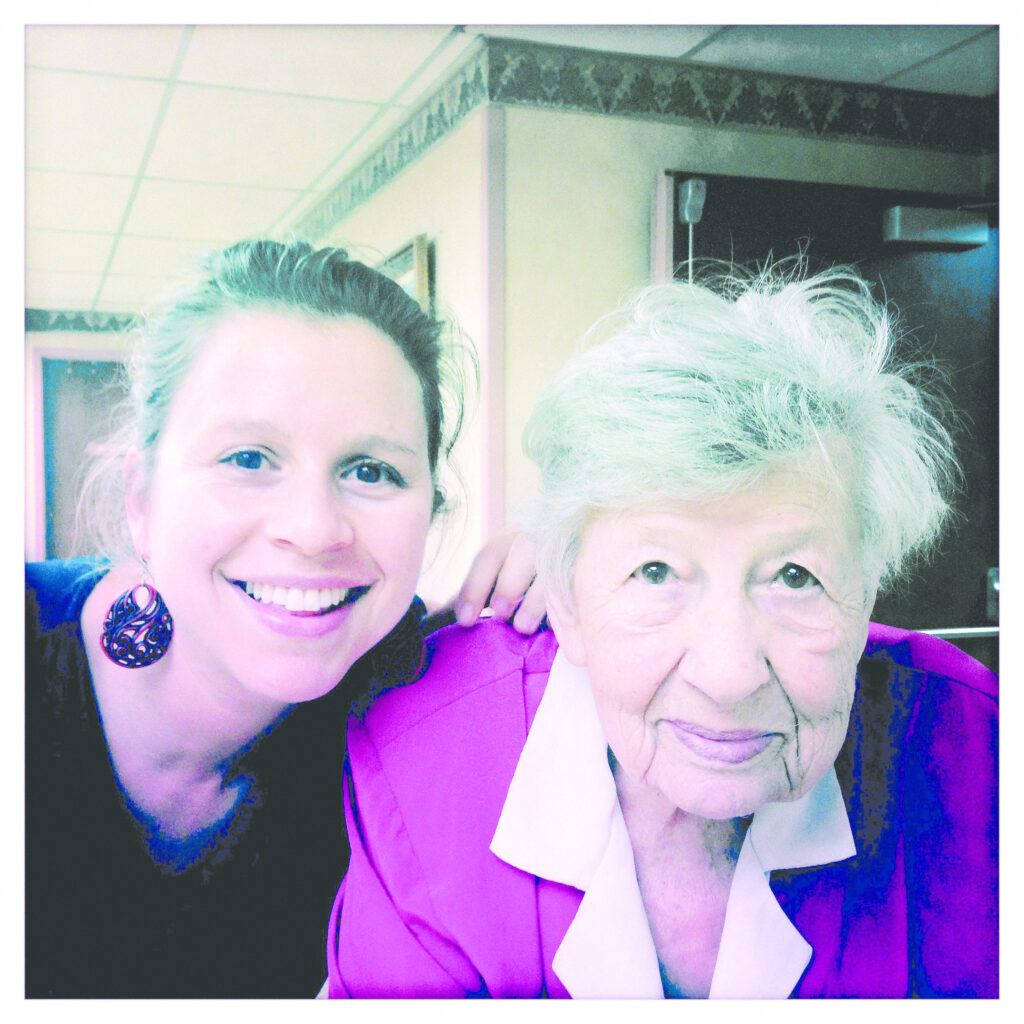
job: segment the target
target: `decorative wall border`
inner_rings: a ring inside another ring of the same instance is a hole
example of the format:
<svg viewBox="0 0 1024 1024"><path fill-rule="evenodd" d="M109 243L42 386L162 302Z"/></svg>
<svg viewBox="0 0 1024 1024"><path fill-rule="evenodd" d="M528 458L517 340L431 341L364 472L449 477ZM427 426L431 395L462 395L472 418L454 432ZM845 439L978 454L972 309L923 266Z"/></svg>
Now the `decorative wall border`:
<svg viewBox="0 0 1024 1024"><path fill-rule="evenodd" d="M995 153L997 146L997 101L756 72L683 61L583 50L504 39L488 40L489 101L724 128L740 128L819 138L863 141L966 154Z"/></svg>
<svg viewBox="0 0 1024 1024"><path fill-rule="evenodd" d="M293 229L298 236L316 239L325 236L331 228L454 130L473 110L487 102L487 45L478 45L443 86L413 112L393 135L299 220Z"/></svg>
<svg viewBox="0 0 1024 1024"><path fill-rule="evenodd" d="M138 320L135 316L84 311L66 311L25 308L25 332L52 332L56 331L75 332L113 332L120 333L130 330Z"/></svg>
<svg viewBox="0 0 1024 1024"><path fill-rule="evenodd" d="M477 107L493 103L601 114L684 125L749 130L813 138L865 142L979 156L998 153L998 98L973 98L746 71L698 63L582 49L483 36L462 65L371 156L337 184L326 197L299 220L293 229L300 237L319 238L450 133Z"/></svg>

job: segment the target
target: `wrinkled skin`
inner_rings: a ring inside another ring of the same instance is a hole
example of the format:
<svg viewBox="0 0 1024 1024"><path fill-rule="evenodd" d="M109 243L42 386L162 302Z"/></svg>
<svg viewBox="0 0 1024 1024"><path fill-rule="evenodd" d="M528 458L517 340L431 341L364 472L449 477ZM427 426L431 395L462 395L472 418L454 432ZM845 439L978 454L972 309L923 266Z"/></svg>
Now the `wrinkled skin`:
<svg viewBox="0 0 1024 1024"><path fill-rule="evenodd" d="M873 595L864 585L853 519L825 484L826 475L788 469L771 473L759 487L708 503L680 502L593 516L582 535L571 600L550 599L551 615L561 646L572 662L588 667L597 708L613 756L631 781L650 788L667 807L712 820L747 816L770 802L795 800L809 791L833 764L846 734L854 692L856 665L864 646Z"/></svg>

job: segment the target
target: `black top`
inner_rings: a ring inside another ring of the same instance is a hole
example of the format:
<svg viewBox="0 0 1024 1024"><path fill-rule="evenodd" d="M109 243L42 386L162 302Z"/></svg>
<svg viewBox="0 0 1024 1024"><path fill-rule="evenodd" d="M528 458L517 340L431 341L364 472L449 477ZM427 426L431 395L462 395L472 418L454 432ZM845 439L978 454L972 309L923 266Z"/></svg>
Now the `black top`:
<svg viewBox="0 0 1024 1024"><path fill-rule="evenodd" d="M26 996L31 997L313 997L326 978L325 934L334 894L349 862L341 795L345 726L361 665L327 696L295 707L282 722L239 757L230 775L248 788L239 813L219 832L212 830L206 850L186 868L163 866L151 854L153 839L128 805L113 772L102 730L79 625L83 603L99 577L82 577L92 563L77 561L38 563L27 568L26 627Z"/></svg>

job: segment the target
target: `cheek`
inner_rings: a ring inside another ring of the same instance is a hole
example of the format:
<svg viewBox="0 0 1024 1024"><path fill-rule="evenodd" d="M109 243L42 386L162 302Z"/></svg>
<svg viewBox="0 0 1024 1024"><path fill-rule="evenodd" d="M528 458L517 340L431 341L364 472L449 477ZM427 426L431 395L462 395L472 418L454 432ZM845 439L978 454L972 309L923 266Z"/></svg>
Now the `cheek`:
<svg viewBox="0 0 1024 1024"><path fill-rule="evenodd" d="M846 736L856 684L856 662L847 657L809 658L801 665L793 665L789 676L779 676L794 714L794 731L783 755L788 766L787 775L793 788L786 798L793 799L804 794L835 762Z"/></svg>
<svg viewBox="0 0 1024 1024"><path fill-rule="evenodd" d="M776 799L793 800L805 795L834 764L847 734L851 707L856 687L856 659L852 659L843 652L843 656L804 655L795 657L778 676L792 715L790 733L781 753L785 766L786 788Z"/></svg>
<svg viewBox="0 0 1024 1024"><path fill-rule="evenodd" d="M626 707L643 709L652 701L660 685L679 660L679 648L667 631L653 627L649 628L618 616L605 619L592 619L585 624L582 637L588 668L596 686L600 686L608 701ZM628 629L621 625L622 621L630 622Z"/></svg>
<svg viewBox="0 0 1024 1024"><path fill-rule="evenodd" d="M855 687L856 666L863 650L867 628L867 615L860 609L846 608L822 598L809 600L803 608L801 601L786 602L786 613L773 618L768 649L769 659L797 713L810 720L849 711Z"/></svg>
<svg viewBox="0 0 1024 1024"><path fill-rule="evenodd" d="M195 543L202 543L204 533L217 534L245 528L261 516L263 508L260 498L242 488L212 486L185 468L173 467L164 474L164 482L154 490L149 517L154 529L167 536L180 535Z"/></svg>
<svg viewBox="0 0 1024 1024"><path fill-rule="evenodd" d="M674 664L662 637L657 634L622 630L610 626L586 633L587 668L591 678L596 708L610 746L621 763L634 769L650 745L651 733L649 714L664 681Z"/></svg>
<svg viewBox="0 0 1024 1024"><path fill-rule="evenodd" d="M797 649L773 666L797 716L811 723L833 719L838 714L845 716L849 711L855 689L856 661L844 650L822 653Z"/></svg>
<svg viewBox="0 0 1024 1024"><path fill-rule="evenodd" d="M654 750L654 735L646 714L652 696L651 687L634 680L624 685L619 681L612 683L606 679L595 679L591 673L595 705L605 738L617 761L634 778L643 778Z"/></svg>
<svg viewBox="0 0 1024 1024"><path fill-rule="evenodd" d="M233 545L238 534L238 525L245 510L225 507L225 503L204 492L200 494L187 486L163 486L154 490L145 518L147 545L140 553L146 555L154 575L160 573L159 579L184 576L198 568L206 568L224 554L225 548Z"/></svg>
<svg viewBox="0 0 1024 1024"><path fill-rule="evenodd" d="M379 564L390 569L392 575L417 579L421 570L431 519L429 500L409 500L391 503L388 507L367 509L362 516L357 532L360 541Z"/></svg>

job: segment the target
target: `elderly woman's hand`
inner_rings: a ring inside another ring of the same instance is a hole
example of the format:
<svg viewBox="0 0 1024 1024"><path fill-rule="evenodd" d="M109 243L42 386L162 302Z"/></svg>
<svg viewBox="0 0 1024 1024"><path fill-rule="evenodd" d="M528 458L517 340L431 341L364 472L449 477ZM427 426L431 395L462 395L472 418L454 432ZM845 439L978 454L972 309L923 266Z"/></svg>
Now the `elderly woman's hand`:
<svg viewBox="0 0 1024 1024"><path fill-rule="evenodd" d="M536 553L533 543L522 533L507 529L492 538L477 555L456 598L455 607L457 621L466 627L475 623L485 607L489 607L493 617L511 621L515 629L524 634L534 633L539 627L546 613L546 592L536 579Z"/></svg>

